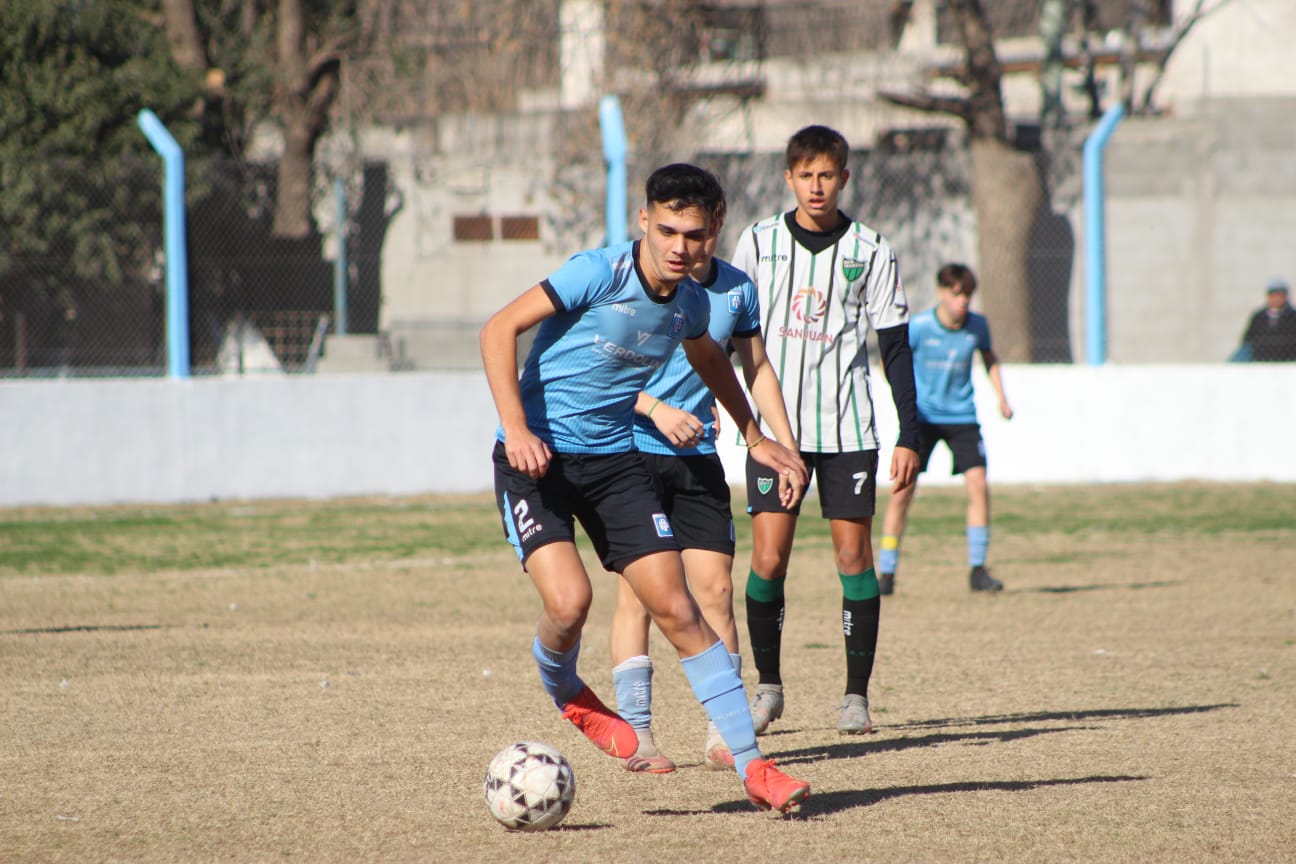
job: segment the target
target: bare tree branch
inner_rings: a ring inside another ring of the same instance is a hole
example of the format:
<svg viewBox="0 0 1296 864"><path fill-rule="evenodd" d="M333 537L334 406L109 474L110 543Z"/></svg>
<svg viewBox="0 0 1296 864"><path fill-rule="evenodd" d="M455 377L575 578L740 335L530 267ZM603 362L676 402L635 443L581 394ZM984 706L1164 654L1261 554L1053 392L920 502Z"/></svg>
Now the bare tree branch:
<svg viewBox="0 0 1296 864"><path fill-rule="evenodd" d="M936 96L927 92L903 93L895 91L879 90L877 95L888 103L929 113L939 113L957 116L966 122L970 122L972 108L969 100L965 98Z"/></svg>

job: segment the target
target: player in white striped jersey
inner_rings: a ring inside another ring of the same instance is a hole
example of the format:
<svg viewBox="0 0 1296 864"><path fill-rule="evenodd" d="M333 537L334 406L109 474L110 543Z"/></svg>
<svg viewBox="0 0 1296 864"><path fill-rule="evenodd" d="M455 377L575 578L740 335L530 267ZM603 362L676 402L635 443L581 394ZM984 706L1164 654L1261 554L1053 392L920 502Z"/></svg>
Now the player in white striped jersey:
<svg viewBox="0 0 1296 864"><path fill-rule="evenodd" d="M879 591L871 545L879 448L869 380L868 333L874 329L900 422L900 435L889 467L894 492L909 488L917 474L918 420L908 328L908 305L892 247L878 232L840 212L837 201L848 177L848 144L838 131L811 125L795 133L787 144L785 180L798 201L795 209L751 224L741 235L731 261L750 275L758 290L767 351L777 373L802 458L816 477L822 515L830 520L837 569L841 585L847 676L838 729L844 734L873 732L867 698L878 633ZM784 705L780 663L785 581L800 506L786 508L778 501L777 477L749 458L747 468L749 510L753 527L753 556L745 593L749 638L760 681L751 708L758 734L782 714Z"/></svg>

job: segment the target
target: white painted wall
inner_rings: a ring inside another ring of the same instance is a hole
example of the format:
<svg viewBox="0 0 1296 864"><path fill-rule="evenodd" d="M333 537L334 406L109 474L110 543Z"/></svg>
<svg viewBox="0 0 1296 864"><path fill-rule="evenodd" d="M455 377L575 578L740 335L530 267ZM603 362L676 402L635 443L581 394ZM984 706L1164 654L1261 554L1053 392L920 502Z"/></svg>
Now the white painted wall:
<svg viewBox="0 0 1296 864"><path fill-rule="evenodd" d="M241 379L0 381L0 506L168 502L221 499L475 492L493 488L489 455L496 422L493 404L481 372ZM1007 391L1018 416L1009 423L999 419L985 378L976 383L993 484L1198 480L1296 482L1296 364L1223 364L1164 367L1009 366L1003 370ZM874 375L883 441L894 441L896 427L885 379ZM940 449L923 483L950 483L948 456ZM741 484L743 451L728 445L722 454L733 481Z"/></svg>

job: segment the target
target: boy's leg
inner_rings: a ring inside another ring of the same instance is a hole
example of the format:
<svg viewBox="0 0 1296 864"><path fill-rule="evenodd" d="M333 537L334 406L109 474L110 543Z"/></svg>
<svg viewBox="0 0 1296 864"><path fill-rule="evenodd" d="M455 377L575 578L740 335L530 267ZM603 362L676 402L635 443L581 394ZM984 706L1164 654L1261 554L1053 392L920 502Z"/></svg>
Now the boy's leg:
<svg viewBox="0 0 1296 864"><path fill-rule="evenodd" d="M593 597L589 579L574 543L562 541L547 544L534 550L526 560L527 571L540 595L542 603L533 650L543 685L565 716L605 753L620 758L634 752L638 745L637 737L631 726L604 705L580 678L576 669L581 632Z"/></svg>
<svg viewBox="0 0 1296 864"><path fill-rule="evenodd" d="M771 760L763 759L757 747L750 713L741 681L725 646L704 619L685 583L681 555L663 552L645 556L625 567L624 575L659 628L676 649L695 695L719 729L735 760L735 768L745 783L750 797L760 806L785 810L798 804L810 793L808 785L787 777L773 767Z"/></svg>
<svg viewBox="0 0 1296 864"><path fill-rule="evenodd" d="M907 522L907 513L915 495L917 484L916 479L914 484L899 492L891 493L884 519L882 536L880 540L880 552L876 568L880 594L889 595L894 593L895 576L897 572L900 555L900 544Z"/></svg>
<svg viewBox="0 0 1296 864"><path fill-rule="evenodd" d="M986 568L989 540L989 496L985 467L973 467L964 472L968 501L966 530L970 586L973 591L1001 591L1004 583L990 575Z"/></svg>
<svg viewBox="0 0 1296 864"><path fill-rule="evenodd" d="M844 735L874 732L868 710L867 697L878 637L880 609L879 586L872 560L871 545L871 518L833 519L831 525L839 578L842 586L842 624L845 647L847 679L838 727Z"/></svg>
<svg viewBox="0 0 1296 864"><path fill-rule="evenodd" d="M648 653L648 629L651 622L650 617L625 579L619 577L617 605L613 613L610 638L613 667L612 678L618 712L635 730L639 743L638 749L630 757L623 760L623 765L627 770L661 774L676 771L676 763L657 749L651 730L651 712L653 665Z"/></svg>
<svg viewBox="0 0 1296 864"><path fill-rule="evenodd" d="M783 697L781 673L781 634L785 613L784 585L796 526L797 515L778 512L757 512L752 515L753 544L752 563L745 589L746 611L749 640L758 675L758 687L752 703L752 712L758 734L765 732L771 722L779 718L783 712Z"/></svg>
<svg viewBox="0 0 1296 864"><path fill-rule="evenodd" d="M683 558L687 581L705 620L719 635L741 680L741 656L739 652L737 628L733 608L733 590L731 572L733 561L733 555L702 549L684 549ZM734 767L734 759L714 722L708 720L708 730L704 750L704 763L708 768L723 769Z"/></svg>

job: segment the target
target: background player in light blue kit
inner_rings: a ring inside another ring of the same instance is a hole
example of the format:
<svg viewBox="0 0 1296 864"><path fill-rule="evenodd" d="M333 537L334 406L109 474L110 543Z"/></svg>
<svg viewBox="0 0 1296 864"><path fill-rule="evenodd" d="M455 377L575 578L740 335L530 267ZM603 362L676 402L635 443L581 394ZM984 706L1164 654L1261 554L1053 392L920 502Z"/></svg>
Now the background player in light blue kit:
<svg viewBox="0 0 1296 864"><path fill-rule="evenodd" d="M973 358L979 351L990 382L998 397L1000 414L1008 420L1014 415L1005 395L999 362L993 351L987 318L969 309L978 282L967 266L953 262L942 267L937 274L937 306L913 317L909 329L920 422L919 427L920 473L926 470L933 448L943 439L953 455L953 474L963 474L968 498L966 528L970 588L975 591L1000 591L1004 584L991 576L985 568L989 542L989 497L984 443L977 420L972 379ZM885 516L879 561L879 589L882 594L893 594L907 514L917 483L892 495Z"/></svg>
<svg viewBox="0 0 1296 864"><path fill-rule="evenodd" d="M716 446L718 423L715 398L680 351L675 353L651 378L637 402L634 433L681 546L687 580L706 620L721 638L741 676L741 658L733 609L732 567L735 545L730 488ZM796 448L778 379L765 351L756 289L747 275L729 263L713 257L724 215L723 203L715 216L716 228L691 276L705 288L711 304L710 336L722 345L731 344L741 360L744 377L762 418L778 441L795 452ZM628 583L621 579L611 630L613 680L619 713L637 729L640 749L623 763L628 770L658 773L674 772L676 763L658 749L651 732L652 662L648 655L649 617ZM704 746L704 764L717 770L732 767L734 760L714 723L710 722Z"/></svg>
<svg viewBox="0 0 1296 864"><path fill-rule="evenodd" d="M574 540L574 522L580 521L606 570L621 573L679 655L691 687L728 744L750 801L764 809L790 810L809 795L809 785L785 775L759 753L743 686L723 642L705 621L686 585L679 548L632 435L635 402L651 375L683 344L689 360L753 445L752 456L776 471L782 487L797 495L809 479L798 457L774 441L764 441L724 351L707 334L710 306L703 289L687 277L714 231L713 215L724 194L713 175L693 165L672 165L657 170L647 179L645 207L640 210L641 240L581 253L491 317L480 336L484 368L500 419L493 455L497 499L505 532L543 601L532 649L544 688L567 719L607 754L624 759L635 752L639 741L632 727L602 702L576 673L580 639L592 599L592 587ZM538 323L540 329L518 380L517 337Z"/></svg>

